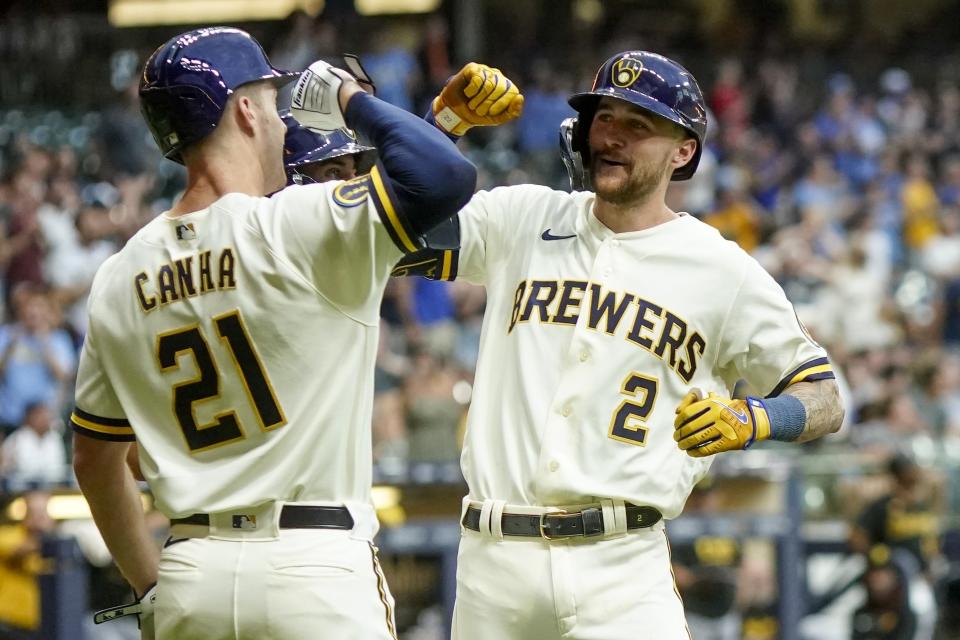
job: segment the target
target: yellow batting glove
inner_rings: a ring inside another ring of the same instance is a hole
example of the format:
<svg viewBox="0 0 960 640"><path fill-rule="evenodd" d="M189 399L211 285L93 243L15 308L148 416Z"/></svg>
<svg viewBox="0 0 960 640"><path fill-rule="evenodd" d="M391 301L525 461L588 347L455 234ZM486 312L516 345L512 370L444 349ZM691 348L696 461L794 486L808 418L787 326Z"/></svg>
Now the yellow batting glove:
<svg viewBox="0 0 960 640"><path fill-rule="evenodd" d="M698 390L691 390L682 400L676 411L674 438L680 448L693 457L704 457L724 451L748 448L758 441L770 438L770 423L766 408L762 400L752 397L742 400L736 400L710 393L707 398L701 398Z"/></svg>
<svg viewBox="0 0 960 640"><path fill-rule="evenodd" d="M481 64L471 62L464 66L454 77L450 79L433 102L432 109L437 126L452 135L463 136L472 126L491 126L503 124L521 116L524 99L517 86L506 77L500 70Z"/></svg>

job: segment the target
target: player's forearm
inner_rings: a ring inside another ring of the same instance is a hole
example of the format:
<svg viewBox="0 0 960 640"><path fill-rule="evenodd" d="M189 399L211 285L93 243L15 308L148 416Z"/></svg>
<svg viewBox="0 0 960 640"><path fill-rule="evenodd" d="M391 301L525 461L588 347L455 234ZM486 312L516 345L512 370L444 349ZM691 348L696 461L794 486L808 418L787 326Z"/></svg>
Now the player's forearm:
<svg viewBox="0 0 960 640"><path fill-rule="evenodd" d="M827 379L813 382L804 382L796 383L787 388L783 393L795 397L803 404L806 414L806 420L803 430L795 441L802 442L814 440L839 430L844 416L844 409L840 398L838 386L834 380Z"/></svg>
<svg viewBox="0 0 960 640"><path fill-rule="evenodd" d="M386 180L396 199L395 203L417 232L422 234L454 215L464 206L473 194L476 181L476 169L439 130L413 115L366 94L357 94L351 100L345 115L348 125L357 130L378 149Z"/></svg>
<svg viewBox="0 0 960 640"><path fill-rule="evenodd" d="M75 446L74 469L81 489L90 507L93 518L115 562L123 575L139 595L145 592L157 579L159 552L156 544L148 532L137 485L126 464L126 445L111 442L102 444L112 448L121 448L117 455L105 455L89 446ZM77 436L75 440L80 440L84 436Z"/></svg>

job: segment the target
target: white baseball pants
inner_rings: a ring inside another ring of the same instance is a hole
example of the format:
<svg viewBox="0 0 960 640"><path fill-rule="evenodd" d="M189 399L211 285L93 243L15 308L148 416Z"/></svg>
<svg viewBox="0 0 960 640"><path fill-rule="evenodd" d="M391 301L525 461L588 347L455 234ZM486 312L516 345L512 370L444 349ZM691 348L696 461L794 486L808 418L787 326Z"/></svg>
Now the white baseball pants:
<svg viewBox="0 0 960 640"><path fill-rule="evenodd" d="M229 532L190 538L167 546L161 556L155 615L157 640L315 640L329 637L341 640L396 640L392 598L368 536L356 536L355 531L295 529L281 529L258 536L256 531ZM195 528L191 524L172 527L172 537L175 541L183 531Z"/></svg>
<svg viewBox="0 0 960 640"><path fill-rule="evenodd" d="M674 582L664 526L661 522L648 529L635 530L615 537L551 539L499 537L464 529L458 554L457 589L452 636L456 640L690 640L682 604Z"/></svg>

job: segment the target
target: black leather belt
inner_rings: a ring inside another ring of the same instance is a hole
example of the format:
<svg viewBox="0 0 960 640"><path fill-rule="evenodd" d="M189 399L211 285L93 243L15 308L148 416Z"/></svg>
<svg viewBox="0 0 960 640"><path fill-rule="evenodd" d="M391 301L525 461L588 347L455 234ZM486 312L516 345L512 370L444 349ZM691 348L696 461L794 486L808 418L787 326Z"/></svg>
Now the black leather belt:
<svg viewBox="0 0 960 640"><path fill-rule="evenodd" d="M279 529L329 529L348 530L353 528L354 522L347 508L342 506L332 506L298 505L286 504L282 508L279 520ZM198 513L182 518L171 519L171 525L192 525L209 526L210 518L208 514ZM232 528L240 530L257 528L256 517L240 513L234 513L231 520Z"/></svg>
<svg viewBox="0 0 960 640"><path fill-rule="evenodd" d="M588 508L578 512L568 513L547 513L539 515L525 514L503 514L501 518L501 528L504 535L531 537L540 537L548 539L582 536L586 537L604 534L602 508ZM655 507L634 505L627 503L625 507L628 530L646 528L654 525L662 519L662 514ZM463 518L462 523L468 529L479 531L481 510L470 505Z"/></svg>

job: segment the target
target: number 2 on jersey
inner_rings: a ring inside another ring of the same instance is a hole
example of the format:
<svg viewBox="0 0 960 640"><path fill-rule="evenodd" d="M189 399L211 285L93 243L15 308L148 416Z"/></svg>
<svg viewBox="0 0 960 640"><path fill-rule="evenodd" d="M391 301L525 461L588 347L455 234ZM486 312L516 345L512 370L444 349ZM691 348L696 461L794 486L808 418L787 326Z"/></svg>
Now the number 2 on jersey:
<svg viewBox="0 0 960 640"><path fill-rule="evenodd" d="M644 423L652 411L658 390L658 380L633 371L625 380L621 389L621 393L632 397L637 400L623 400L614 412L608 434L610 438L629 444L645 446L648 429Z"/></svg>
<svg viewBox="0 0 960 640"><path fill-rule="evenodd" d="M197 425L194 409L197 403L218 398L221 392L220 373L206 339L197 324L157 335L157 356L163 373L180 369L178 358L183 352L192 354L198 373L197 377L173 386L173 405L174 413L191 452L196 452L245 438L236 414L232 408L215 414L213 423ZM286 419L242 321L238 310L212 318L218 334L228 348L259 422L261 429L267 431L283 426Z"/></svg>

